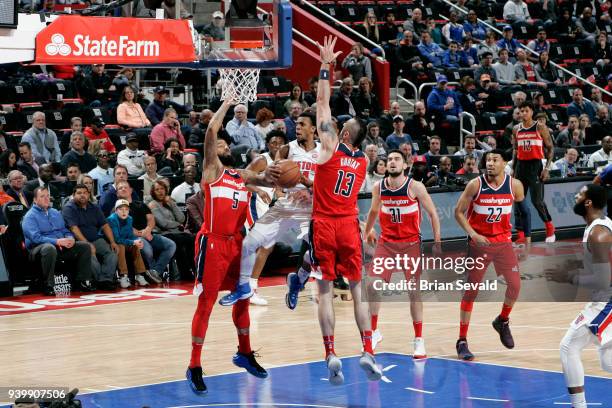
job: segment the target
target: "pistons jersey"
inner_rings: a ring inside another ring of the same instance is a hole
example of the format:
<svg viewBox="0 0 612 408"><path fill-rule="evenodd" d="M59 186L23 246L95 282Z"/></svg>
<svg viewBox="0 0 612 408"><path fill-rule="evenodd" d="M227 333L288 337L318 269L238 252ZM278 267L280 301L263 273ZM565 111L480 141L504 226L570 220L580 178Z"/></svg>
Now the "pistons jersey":
<svg viewBox="0 0 612 408"><path fill-rule="evenodd" d="M517 160L541 160L544 158L543 139L537 129L537 122L534 122L529 128L524 128L522 122L519 126L516 134L517 152Z"/></svg>
<svg viewBox="0 0 612 408"><path fill-rule="evenodd" d="M384 178L380 184L380 191L381 209L379 213L379 221L381 229L381 242L415 242L420 241L420 223L421 219L419 200L410 196L410 186L413 180L407 178L403 185L397 189L391 189L388 185L388 178Z"/></svg>
<svg viewBox="0 0 612 408"><path fill-rule="evenodd" d="M506 175L502 184L497 188L493 188L488 184L485 176L481 175L478 179L479 183L479 191L473 200L468 210L468 221L471 227L479 234L489 238L494 238L498 242L506 242L511 240L511 216L514 199L512 188L512 177Z"/></svg>
<svg viewBox="0 0 612 408"><path fill-rule="evenodd" d="M331 158L326 162L317 166L317 172L313 188L313 218L345 217L350 216L357 217L358 213L357 200L359 191L366 175L367 160L365 154L360 150L352 150L346 145L340 142Z"/></svg>
<svg viewBox="0 0 612 408"><path fill-rule="evenodd" d="M295 140L289 143L289 149L287 159L293 161L299 165L301 174L310 181L314 181L318 160L321 150L321 146L319 142L315 142L316 145L314 149L307 151ZM307 188L301 183L289 190L289 191Z"/></svg>
<svg viewBox="0 0 612 408"><path fill-rule="evenodd" d="M232 169L224 169L220 177L211 183L204 183L203 186L205 203L203 224L201 229L203 233L212 234L223 236L233 236L240 233L249 215L248 210L251 194L246 188L244 181L238 172ZM248 223L252 224L252 220Z"/></svg>

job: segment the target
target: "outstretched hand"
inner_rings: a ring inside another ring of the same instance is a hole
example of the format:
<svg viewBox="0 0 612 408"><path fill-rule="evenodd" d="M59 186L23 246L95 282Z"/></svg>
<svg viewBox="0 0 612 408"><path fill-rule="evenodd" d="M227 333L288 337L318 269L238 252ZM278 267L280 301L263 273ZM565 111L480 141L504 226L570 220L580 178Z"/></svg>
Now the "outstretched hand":
<svg viewBox="0 0 612 408"><path fill-rule="evenodd" d="M324 39L323 46L317 42L320 52L320 56L322 64L333 64L338 56L342 54L342 50L334 53L334 48L338 37L329 36L325 36Z"/></svg>

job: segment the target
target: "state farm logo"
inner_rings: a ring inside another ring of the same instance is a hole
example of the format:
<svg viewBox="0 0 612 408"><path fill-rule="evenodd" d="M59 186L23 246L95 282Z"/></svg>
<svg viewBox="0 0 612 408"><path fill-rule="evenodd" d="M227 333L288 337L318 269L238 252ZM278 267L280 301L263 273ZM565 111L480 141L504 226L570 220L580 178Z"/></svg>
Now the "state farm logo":
<svg viewBox="0 0 612 408"><path fill-rule="evenodd" d="M160 53L160 45L158 41L138 40L131 40L127 35L119 36L116 40L103 35L100 39L92 38L88 35L77 34L72 39L71 43L67 42L63 34L56 33L51 36L51 42L45 46L45 52L50 56L58 55L63 56L115 57L159 57Z"/></svg>
<svg viewBox="0 0 612 408"><path fill-rule="evenodd" d="M57 55L66 56L71 53L71 47L65 43L64 35L60 34L55 34L51 36L51 43L47 44L45 48L46 53L52 56Z"/></svg>

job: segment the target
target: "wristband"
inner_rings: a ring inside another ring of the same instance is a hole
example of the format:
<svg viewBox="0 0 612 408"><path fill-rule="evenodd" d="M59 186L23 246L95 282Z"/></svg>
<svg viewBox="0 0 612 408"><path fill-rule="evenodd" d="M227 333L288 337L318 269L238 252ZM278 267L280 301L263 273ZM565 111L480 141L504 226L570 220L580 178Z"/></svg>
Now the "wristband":
<svg viewBox="0 0 612 408"><path fill-rule="evenodd" d="M330 78L330 71L325 69L322 69L320 70L319 79L324 80L329 80Z"/></svg>

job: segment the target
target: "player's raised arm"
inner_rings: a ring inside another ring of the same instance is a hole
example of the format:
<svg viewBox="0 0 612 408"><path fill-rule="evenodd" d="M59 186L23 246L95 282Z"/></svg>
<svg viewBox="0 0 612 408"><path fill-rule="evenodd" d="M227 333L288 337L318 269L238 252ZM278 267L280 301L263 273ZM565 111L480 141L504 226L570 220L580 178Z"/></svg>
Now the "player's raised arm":
<svg viewBox="0 0 612 408"><path fill-rule="evenodd" d="M233 102L229 100L225 100L217 111L213 116L208 125L205 136L204 145L204 165L202 173L202 183L210 183L216 180L220 176L223 166L218 157L217 146L217 138L218 132L221 127L224 118L229 108Z"/></svg>
<svg viewBox="0 0 612 408"><path fill-rule="evenodd" d="M545 150L546 150L546 164L540 176L542 181L546 181L549 177L549 170L553 163L554 157L554 147L551 135L547 126L539 123L537 125L537 130L542 138Z"/></svg>
<svg viewBox="0 0 612 408"><path fill-rule="evenodd" d="M412 184L413 191L416 197L423 208L427 213L430 219L432 227L434 242L441 242L441 233L440 222L438 214L434 203L426 188L422 183L417 181L413 181Z"/></svg>
<svg viewBox="0 0 612 408"><path fill-rule="evenodd" d="M320 50L321 66L317 91L316 111L317 121L317 130L322 146L322 153L319 162L324 163L332 156L338 142L338 137L333 124L331 110L329 103L331 90L330 85L330 78L332 74L329 69L336 59L342 52L340 51L334 53L334 47L338 37L326 36L322 45L318 44Z"/></svg>
<svg viewBox="0 0 612 408"><path fill-rule="evenodd" d="M369 211L365 228L365 235L368 243L372 244L376 242L376 235L373 228L378 217L380 210L381 206L380 193L380 181L375 183L372 189L371 207Z"/></svg>
<svg viewBox="0 0 612 408"><path fill-rule="evenodd" d="M456 207L455 208L455 218L460 227L465 230L469 237L477 243L487 243L489 242L487 238L480 235L472 228L467 219L466 214L472 200L478 193L480 187L479 183L479 179L472 179L467 185L459 199Z"/></svg>

